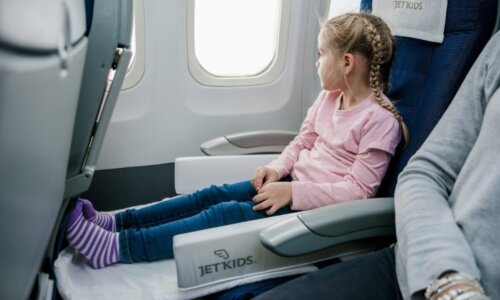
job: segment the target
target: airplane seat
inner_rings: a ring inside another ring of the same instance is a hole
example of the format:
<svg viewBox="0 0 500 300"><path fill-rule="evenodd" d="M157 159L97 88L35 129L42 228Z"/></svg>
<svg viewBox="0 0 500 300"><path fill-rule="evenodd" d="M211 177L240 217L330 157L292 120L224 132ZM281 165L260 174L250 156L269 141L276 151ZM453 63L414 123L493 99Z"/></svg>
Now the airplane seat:
<svg viewBox="0 0 500 300"><path fill-rule="evenodd" d="M134 297L167 299L189 299L229 289L213 296L223 298L233 295L234 299L254 295L264 290L261 284L256 284L242 292L241 288L230 289L235 286L277 276L293 275L318 269L313 263L323 258L338 257L372 249L379 245L380 239L394 241L393 198L377 198L334 205L305 212L230 225L176 236L174 240L175 263L170 260L140 264L117 264L96 272L82 262L75 260L72 251L64 252L57 263L60 274L72 273L60 287L66 298L98 295L112 297ZM391 74L389 95L395 100L413 135L409 147L405 150L399 150L390 168L399 168L397 161L402 160L401 165L420 145L446 108L472 63L492 33L497 4L495 0L470 1L462 0L448 0L444 41L439 44L407 38L398 38L394 67ZM209 174L209 181L214 178L214 166L220 166L220 161L213 165L205 164L206 161L225 157L198 157L190 161L198 161L204 165L206 172L198 168L196 173L190 173L192 178ZM290 264L303 268L295 273L271 273L277 270L282 271L288 269ZM392 196L390 180L385 182L379 193ZM176 161L176 183L186 187L177 176L182 167ZM232 166L239 166L238 156L228 156ZM390 177L396 179L398 173L388 173ZM253 155L241 155L243 161ZM224 257L217 255L222 249L225 253ZM90 292L86 287L96 285ZM133 281L133 288L127 285ZM190 185L194 189L201 187ZM253 134L250 140L255 141ZM105 286L99 283L106 281ZM260 272L265 274L259 277Z"/></svg>
<svg viewBox="0 0 500 300"><path fill-rule="evenodd" d="M490 0L474 1L448 0L446 21L444 31L444 38L442 43L434 43L417 39L396 36L396 51L393 65L391 70L388 97L394 101L409 128L410 142L407 149L398 151L392 160L391 164L378 192L378 196L383 197L393 196L398 175L403 169L412 155L418 150L447 108L471 66L492 34L496 18L498 1ZM371 0L362 0L362 7L371 8Z"/></svg>
<svg viewBox="0 0 500 300"><path fill-rule="evenodd" d="M88 41L85 36L85 10L82 0L11 1L0 0L0 191L0 234L2 238L0 249L0 299L27 299L31 295L42 260L63 198L65 179L72 131ZM38 285L38 294L46 294L51 284Z"/></svg>
<svg viewBox="0 0 500 300"><path fill-rule="evenodd" d="M92 180L98 156L106 130L110 122L112 113L124 80L132 55L130 48L133 17L132 0L85 0L85 6L87 25L85 33L88 40L88 45L78 98L74 123L71 127L72 131L72 138L69 150L69 155L65 177L65 186L63 200L59 210L55 228L46 251L48 263L53 274L52 266L60 251L66 246L65 233L68 212L72 206L72 202L80 194L88 190Z"/></svg>
<svg viewBox="0 0 500 300"><path fill-rule="evenodd" d="M91 182L104 134L107 128L131 58L130 42L133 22L132 0L120 1L86 0L87 8L87 16L92 21L88 29L88 50L79 98L67 172L66 198L77 195L87 190Z"/></svg>

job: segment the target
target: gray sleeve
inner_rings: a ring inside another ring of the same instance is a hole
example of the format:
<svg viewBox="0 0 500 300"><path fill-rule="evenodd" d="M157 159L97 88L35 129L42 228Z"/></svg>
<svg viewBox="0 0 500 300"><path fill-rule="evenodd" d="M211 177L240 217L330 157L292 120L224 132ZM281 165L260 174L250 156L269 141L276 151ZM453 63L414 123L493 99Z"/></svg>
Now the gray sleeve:
<svg viewBox="0 0 500 300"><path fill-rule="evenodd" d="M470 71L446 113L420 149L409 162L406 168L400 175L395 195L396 224L398 241L397 260L398 277L408 289L410 295L426 287L429 282L446 270L455 270L468 273L477 278L481 277L468 242L455 221L452 210L453 204L453 193L455 181L477 138L481 128L485 109L491 96L498 87L500 70L498 60L500 49L500 34L495 34Z"/></svg>

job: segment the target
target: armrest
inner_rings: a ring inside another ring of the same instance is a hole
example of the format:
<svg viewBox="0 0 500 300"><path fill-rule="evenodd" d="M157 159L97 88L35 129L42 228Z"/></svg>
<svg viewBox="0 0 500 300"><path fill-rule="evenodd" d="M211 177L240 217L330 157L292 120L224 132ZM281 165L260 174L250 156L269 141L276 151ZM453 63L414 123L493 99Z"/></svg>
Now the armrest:
<svg viewBox="0 0 500 300"><path fill-rule="evenodd" d="M255 169L260 166L265 165L278 156L275 154L269 154L265 155L244 155L222 156L215 156L183 157L175 159L175 189L178 194L184 194L193 192L213 184L218 185L226 183L236 182L250 179Z"/></svg>
<svg viewBox="0 0 500 300"><path fill-rule="evenodd" d="M256 278L260 280L297 274L317 270L312 264L316 262L327 260L341 256L360 254L360 249L365 249L369 246L363 241L356 241L348 245L344 244L301 256L287 257L277 255L265 248L258 240L259 235L262 230L276 223L287 219L298 214L276 216L187 233L174 236L173 243L174 256L177 269L177 284L182 289L190 289L240 279L250 282L246 279Z"/></svg>
<svg viewBox="0 0 500 300"><path fill-rule="evenodd" d="M391 236L395 236L394 207L394 198L373 198L332 205L309 211L300 213L296 216L275 224L261 231L260 240L264 247L279 255L288 256L294 256L301 255L344 243L360 240Z"/></svg>
<svg viewBox="0 0 500 300"><path fill-rule="evenodd" d="M285 270L333 258L343 258L373 250L380 245L380 239L374 240L365 237L394 235L392 198L377 199L361 200L350 203L334 205L316 210L307 212L276 216L177 235L174 238L174 256L176 261L179 287L188 288L260 274L269 274L281 270ZM285 251L276 251L264 243L259 243L258 238L266 240L266 233L281 226L281 232L286 236L286 232L297 232L297 227L289 227L290 220L298 220L304 229L308 231L301 219L314 218L316 214L329 217L337 221L331 224L305 222L319 230L323 235L311 234L317 237L308 239L300 236L287 235L290 248ZM370 231L372 226L377 226L378 230ZM349 216L354 216L356 221L352 222ZM344 235L352 237L343 239Z"/></svg>
<svg viewBox="0 0 500 300"><path fill-rule="evenodd" d="M297 134L296 132L286 131L272 131L253 131L236 133L215 138L204 143L200 147L202 152L208 155L224 155L247 154L270 153L281 153L282 151Z"/></svg>

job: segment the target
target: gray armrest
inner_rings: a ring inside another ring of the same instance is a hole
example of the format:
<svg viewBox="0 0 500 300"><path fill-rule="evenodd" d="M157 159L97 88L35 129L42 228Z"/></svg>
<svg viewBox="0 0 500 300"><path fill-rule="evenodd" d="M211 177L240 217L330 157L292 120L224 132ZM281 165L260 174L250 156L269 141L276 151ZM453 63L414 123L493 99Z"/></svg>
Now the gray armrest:
<svg viewBox="0 0 500 300"><path fill-rule="evenodd" d="M244 132L227 135L210 140L201 145L201 151L207 155L229 155L246 154L269 153L281 153L282 151L297 134L296 132L286 131L272 131L254 131Z"/></svg>
<svg viewBox="0 0 500 300"><path fill-rule="evenodd" d="M360 240L391 236L395 236L394 215L394 198L374 198L372 199L360 200L332 205L301 213L291 218L273 225L261 231L260 236L261 243L268 249L279 255L286 256L294 256L301 255L337 245Z"/></svg>

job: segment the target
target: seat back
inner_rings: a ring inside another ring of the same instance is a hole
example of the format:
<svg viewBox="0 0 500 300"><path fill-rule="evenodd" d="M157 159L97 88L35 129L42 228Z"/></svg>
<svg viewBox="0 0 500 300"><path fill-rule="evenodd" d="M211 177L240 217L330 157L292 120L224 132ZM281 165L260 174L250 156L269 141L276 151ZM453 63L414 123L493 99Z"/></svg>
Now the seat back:
<svg viewBox="0 0 500 300"><path fill-rule="evenodd" d="M67 174L68 181L66 191L66 197L74 196L87 190L91 181L104 135L107 128L131 58L130 42L133 22L132 0L89 0L87 6L92 22L88 32L88 50L79 98Z"/></svg>
<svg viewBox="0 0 500 300"><path fill-rule="evenodd" d="M410 143L406 149L399 149L392 161L386 176L378 192L378 196L393 196L398 175L406 165L411 156L418 150L447 108L476 58L491 36L495 25L498 0L490 0L469 1L465 0L448 0L444 37L443 43L435 43L404 37L396 37L396 51L392 69L390 74L388 96L395 102L405 121L408 126L410 134ZM371 8L371 0L362 0L362 8Z"/></svg>
<svg viewBox="0 0 500 300"><path fill-rule="evenodd" d="M72 128L72 140L66 174L66 180L63 203L60 208L53 234L47 249L47 262L52 274L52 266L58 254L64 247L66 242L64 236L67 220L67 213L71 200L87 190L91 184L98 156L106 130L110 122L112 113L124 80L132 55L130 48L133 18L133 0L86 0L87 19L88 49L86 57L74 124Z"/></svg>
<svg viewBox="0 0 500 300"><path fill-rule="evenodd" d="M27 299L32 286L55 222L63 198L67 164L76 109L87 45L85 36L85 9L82 0L50 0L42 1L30 0L20 1L0 0L0 226L0 235L2 239L0 247L0 299Z"/></svg>

